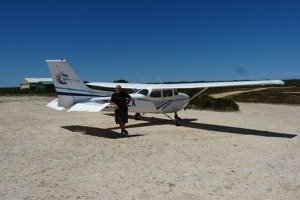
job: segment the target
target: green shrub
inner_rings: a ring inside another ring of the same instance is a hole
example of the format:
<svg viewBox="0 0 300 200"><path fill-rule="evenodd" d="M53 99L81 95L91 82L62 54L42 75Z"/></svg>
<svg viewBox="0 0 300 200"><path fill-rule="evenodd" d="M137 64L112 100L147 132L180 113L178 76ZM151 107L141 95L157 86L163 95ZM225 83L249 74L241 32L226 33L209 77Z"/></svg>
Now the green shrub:
<svg viewBox="0 0 300 200"><path fill-rule="evenodd" d="M11 88L0 88L0 94L1 96L10 95L41 95L52 96L56 94L55 89L53 88L45 89L24 89L22 90L18 87L15 87Z"/></svg>
<svg viewBox="0 0 300 200"><path fill-rule="evenodd" d="M220 98L214 98L210 96L206 95L204 95L194 99L189 103L196 109L203 110L223 111L239 111L239 106L234 102L232 100Z"/></svg>

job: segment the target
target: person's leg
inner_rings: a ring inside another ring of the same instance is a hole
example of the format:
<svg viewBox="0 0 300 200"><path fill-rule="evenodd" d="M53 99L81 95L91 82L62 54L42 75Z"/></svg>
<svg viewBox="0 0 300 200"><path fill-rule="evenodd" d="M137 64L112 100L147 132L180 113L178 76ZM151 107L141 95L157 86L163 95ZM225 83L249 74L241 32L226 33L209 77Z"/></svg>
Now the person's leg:
<svg viewBox="0 0 300 200"><path fill-rule="evenodd" d="M124 136L128 136L128 132L125 128L125 123L120 123L119 126L120 124L121 131L121 135Z"/></svg>
<svg viewBox="0 0 300 200"><path fill-rule="evenodd" d="M119 124L121 129L121 130L125 130L125 123L121 123Z"/></svg>
<svg viewBox="0 0 300 200"><path fill-rule="evenodd" d="M127 111L123 111L122 113L121 111L120 118L121 116L120 121L121 119L120 123L121 133L123 136L127 136L128 135L128 131L124 128L126 128L126 125L124 124L128 123L128 113Z"/></svg>
<svg viewBox="0 0 300 200"><path fill-rule="evenodd" d="M123 134L123 133L125 129L125 123L123 123L122 116L123 115L119 112L115 112L115 121L118 125L119 124L121 131L122 136Z"/></svg>

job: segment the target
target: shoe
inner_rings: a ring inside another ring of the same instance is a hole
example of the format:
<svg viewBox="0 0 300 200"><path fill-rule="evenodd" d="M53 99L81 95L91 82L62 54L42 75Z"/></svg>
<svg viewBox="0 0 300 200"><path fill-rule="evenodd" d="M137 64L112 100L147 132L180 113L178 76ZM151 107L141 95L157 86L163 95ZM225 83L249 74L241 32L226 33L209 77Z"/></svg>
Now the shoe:
<svg viewBox="0 0 300 200"><path fill-rule="evenodd" d="M128 131L124 129L124 130L121 131L121 135L124 137L128 136Z"/></svg>

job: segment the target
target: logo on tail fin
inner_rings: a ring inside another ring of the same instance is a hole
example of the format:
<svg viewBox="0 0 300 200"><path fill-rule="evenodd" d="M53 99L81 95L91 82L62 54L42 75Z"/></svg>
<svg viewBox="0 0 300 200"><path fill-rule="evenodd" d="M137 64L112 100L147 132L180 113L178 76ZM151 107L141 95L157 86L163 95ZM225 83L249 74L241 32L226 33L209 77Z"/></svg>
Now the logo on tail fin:
<svg viewBox="0 0 300 200"><path fill-rule="evenodd" d="M61 84L63 85L67 84L66 80L68 80L69 76L68 75L63 73L60 73L56 75L56 81Z"/></svg>

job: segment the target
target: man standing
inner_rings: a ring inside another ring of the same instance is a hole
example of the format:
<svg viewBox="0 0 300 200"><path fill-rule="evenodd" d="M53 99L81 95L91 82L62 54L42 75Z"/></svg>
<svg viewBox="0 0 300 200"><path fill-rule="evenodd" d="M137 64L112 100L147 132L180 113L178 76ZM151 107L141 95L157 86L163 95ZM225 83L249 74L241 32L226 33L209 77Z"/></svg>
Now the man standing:
<svg viewBox="0 0 300 200"><path fill-rule="evenodd" d="M121 131L121 135L124 136L128 136L128 132L125 128L125 123L128 123L128 105L131 101L131 96L125 92L122 91L120 85L117 85L115 89L116 91L116 92L112 94L110 102L114 107L115 109L115 122L120 125Z"/></svg>

